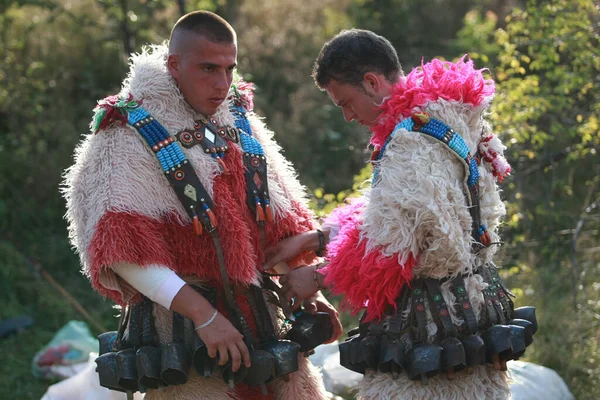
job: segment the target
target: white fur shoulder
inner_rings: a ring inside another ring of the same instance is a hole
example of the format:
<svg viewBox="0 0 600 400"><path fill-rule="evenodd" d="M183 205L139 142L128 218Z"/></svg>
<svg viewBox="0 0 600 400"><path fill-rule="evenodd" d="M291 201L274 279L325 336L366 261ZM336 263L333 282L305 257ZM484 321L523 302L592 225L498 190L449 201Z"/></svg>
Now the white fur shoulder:
<svg viewBox="0 0 600 400"><path fill-rule="evenodd" d="M370 198L365 214L363 226L363 234L368 240L368 246L372 248L380 246L384 255L389 256L397 253L401 263L405 262L410 253L419 260L414 272L416 276L423 275L440 278L449 274L467 272L462 270L472 264L472 256L470 250L471 239L470 235L471 220L462 190L462 181L465 173L463 164L441 143L434 139L417 132L409 132L403 129L398 131L388 145L384 156L380 162L380 171L378 181L371 191Z"/></svg>

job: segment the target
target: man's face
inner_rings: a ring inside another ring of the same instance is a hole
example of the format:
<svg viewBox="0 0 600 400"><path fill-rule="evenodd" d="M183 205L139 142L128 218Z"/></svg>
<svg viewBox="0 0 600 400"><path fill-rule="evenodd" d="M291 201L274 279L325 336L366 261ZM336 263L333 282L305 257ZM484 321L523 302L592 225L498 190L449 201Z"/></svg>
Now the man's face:
<svg viewBox="0 0 600 400"><path fill-rule="evenodd" d="M178 84L181 92L188 103L193 107L196 112L209 116L215 113L217 109L226 98L233 80L233 74L237 59L237 47L235 43L215 43L201 36L191 36L185 43L179 54L169 54L168 67L169 71Z"/></svg>
<svg viewBox="0 0 600 400"><path fill-rule="evenodd" d="M370 127L374 124L381 112L378 108L376 101L381 101L375 93L370 93L368 88L359 87L349 84L340 82L332 79L324 88L333 102L342 109L345 120L348 122L355 120L361 125Z"/></svg>

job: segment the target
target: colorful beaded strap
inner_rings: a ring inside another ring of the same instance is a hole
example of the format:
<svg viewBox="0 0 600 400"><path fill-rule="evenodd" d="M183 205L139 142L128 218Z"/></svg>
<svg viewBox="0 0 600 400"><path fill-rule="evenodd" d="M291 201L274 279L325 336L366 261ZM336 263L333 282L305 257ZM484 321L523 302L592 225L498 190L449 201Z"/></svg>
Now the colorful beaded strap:
<svg viewBox="0 0 600 400"><path fill-rule="evenodd" d="M159 161L164 172L182 204L193 221L196 234L201 235L204 228L211 232L217 227L217 222L213 212L213 202L174 137L169 135L166 129L157 121L141 106L128 112L128 123L136 129L151 147Z"/></svg>
<svg viewBox="0 0 600 400"><path fill-rule="evenodd" d="M422 133L435 138L447 145L455 154L465 162L468 169L467 183L469 194L467 200L470 206L469 210L473 219L473 237L485 246L491 245L491 238L485 225L480 223L479 197L479 170L477 161L470 153L469 148L463 138L449 126L439 120L431 118L426 112L416 112L410 117L404 119L397 124L393 131L388 137L379 151L375 153L372 159L375 165L372 181L372 186L376 183L379 173L380 167L377 162L382 158L389 143L399 130L405 129L410 132L414 131Z"/></svg>
<svg viewBox="0 0 600 400"><path fill-rule="evenodd" d="M133 110L128 113L128 123L138 130L152 149L159 160L164 172L169 173L175 171L175 167L187 160L174 137L170 136L164 127L159 123L143 108L140 107Z"/></svg>
<svg viewBox="0 0 600 400"><path fill-rule="evenodd" d="M243 158L246 169L245 175L247 186L247 203L256 216L256 221L260 224L273 221L273 214L270 203L267 179L267 166L265 153L260 143L252 134L252 129L248 120L246 111L241 105L235 105L230 109L235 118L235 125L239 132L240 142L244 154Z"/></svg>
<svg viewBox="0 0 600 400"><path fill-rule="evenodd" d="M199 120L194 121L194 125L193 129L186 129L177 133L175 137L181 144L184 148L190 148L199 145L203 148L205 153L210 154L219 164L224 172L228 172L223 159L226 153L229 149L226 139L237 142L238 138L237 130L230 128L217 128L217 122L214 118L208 119L202 118Z"/></svg>
<svg viewBox="0 0 600 400"><path fill-rule="evenodd" d="M399 130L404 129L408 131L417 131L433 137L443 142L451 149L462 159L466 162L469 167L469 174L467 182L468 186L477 187L479 180L479 174L477 162L470 154L469 149L462 137L451 128L442 122L438 120L430 118L427 113L421 112L403 120L397 124L391 135L389 135L382 147L374 158L374 162L382 158L387 146L391 140ZM373 179L373 183L378 175L379 168L375 168Z"/></svg>

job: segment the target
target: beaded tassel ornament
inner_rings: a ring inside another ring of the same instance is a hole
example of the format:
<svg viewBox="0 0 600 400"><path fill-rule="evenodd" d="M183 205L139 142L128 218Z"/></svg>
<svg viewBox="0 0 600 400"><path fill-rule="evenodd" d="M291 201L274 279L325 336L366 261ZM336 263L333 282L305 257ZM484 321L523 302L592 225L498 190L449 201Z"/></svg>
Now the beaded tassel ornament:
<svg viewBox="0 0 600 400"><path fill-rule="evenodd" d="M252 130L246 114L246 109L241 105L234 105L230 111L234 114L236 127L239 133L240 143L244 153L244 163L246 167L246 179L248 190L248 204L251 209L255 211L257 223L273 222L273 213L270 204L267 181L267 163L263 148L256 138L252 136Z"/></svg>

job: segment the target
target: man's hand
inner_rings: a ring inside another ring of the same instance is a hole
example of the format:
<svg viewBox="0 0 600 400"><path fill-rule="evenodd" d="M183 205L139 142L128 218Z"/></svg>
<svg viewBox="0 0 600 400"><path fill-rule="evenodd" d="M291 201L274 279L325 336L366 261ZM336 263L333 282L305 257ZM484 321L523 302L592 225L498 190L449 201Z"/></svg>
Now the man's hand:
<svg viewBox="0 0 600 400"><path fill-rule="evenodd" d="M207 347L208 356L212 358L219 357L218 365L225 365L230 357L232 362L232 371L237 371L240 367L242 362L246 367L250 367L250 357L249 352L243 340L242 334L222 315L219 312L216 317L209 325L196 331ZM201 295L190 286L185 284L173 299L170 309L192 320L195 327L199 326L207 322L212 316L215 310L213 306Z"/></svg>
<svg viewBox="0 0 600 400"><path fill-rule="evenodd" d="M316 235L316 231L308 231L283 240L276 244L265 249L265 263L262 270L266 271L270 270L278 264L284 262L291 260L304 251L311 250L310 248L314 241L313 235L314 237Z"/></svg>
<svg viewBox="0 0 600 400"><path fill-rule="evenodd" d="M330 343L338 339L343 334L343 330L338 312L327 300L320 291L303 301L303 311L314 315L318 312L325 312L329 314L330 320L333 330L331 338L324 343Z"/></svg>
<svg viewBox="0 0 600 400"><path fill-rule="evenodd" d="M302 301L316 294L319 290L317 284L314 280L314 275L316 266L305 266L294 269L280 278L280 283L283 285L282 290L287 301L290 302L294 299L293 306L296 310L300 306Z"/></svg>
<svg viewBox="0 0 600 400"><path fill-rule="evenodd" d="M207 326L196 331L207 347L208 356L212 358L219 357L218 364L222 366L226 364L230 356L232 364L232 371L237 371L240 367L243 360L245 367L250 367L250 357L249 352L243 340L242 334L222 315L218 313L214 321ZM198 326L207 321L194 321L194 326Z"/></svg>

